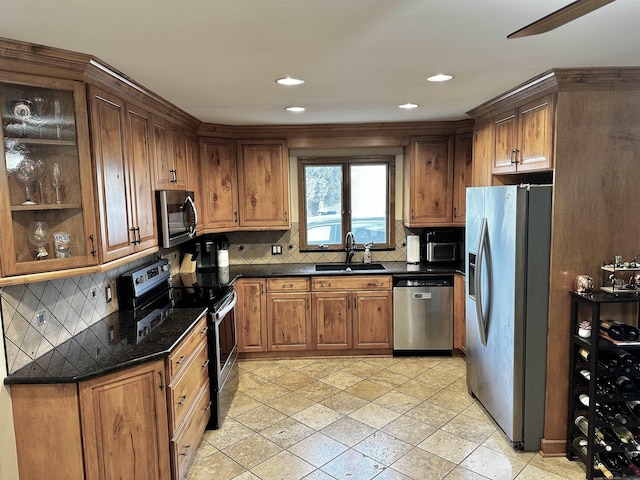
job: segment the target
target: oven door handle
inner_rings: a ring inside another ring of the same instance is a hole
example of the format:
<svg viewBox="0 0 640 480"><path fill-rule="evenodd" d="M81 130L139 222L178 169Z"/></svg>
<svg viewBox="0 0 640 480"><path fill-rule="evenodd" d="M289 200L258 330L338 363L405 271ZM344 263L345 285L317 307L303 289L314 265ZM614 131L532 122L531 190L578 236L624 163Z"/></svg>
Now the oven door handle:
<svg viewBox="0 0 640 480"><path fill-rule="evenodd" d="M215 309L214 313L216 321L217 322L221 321L227 314L229 312L235 307L237 300L237 296L235 291L232 291L221 303L219 307Z"/></svg>

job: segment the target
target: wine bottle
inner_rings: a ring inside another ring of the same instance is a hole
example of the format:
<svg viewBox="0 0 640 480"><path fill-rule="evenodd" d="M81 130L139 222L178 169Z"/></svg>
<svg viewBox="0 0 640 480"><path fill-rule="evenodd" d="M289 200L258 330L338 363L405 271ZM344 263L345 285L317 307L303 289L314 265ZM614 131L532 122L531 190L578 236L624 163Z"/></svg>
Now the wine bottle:
<svg viewBox="0 0 640 480"><path fill-rule="evenodd" d="M640 444L636 440L633 434L625 427L620 427L612 426L611 429L616 436L624 446L631 447L640 452Z"/></svg>
<svg viewBox="0 0 640 480"><path fill-rule="evenodd" d="M590 371L585 369L581 369L578 373L580 374L580 376L588 382L590 381L591 377Z"/></svg>
<svg viewBox="0 0 640 480"><path fill-rule="evenodd" d="M636 476L640 476L640 467L634 463L633 457L627 452L622 453L618 455L620 459L621 463L622 463Z"/></svg>
<svg viewBox="0 0 640 480"><path fill-rule="evenodd" d="M579 403L586 407L590 406L589 405L589 402L590 400L588 395L584 393L579 393L575 395Z"/></svg>
<svg viewBox="0 0 640 480"><path fill-rule="evenodd" d="M618 340L622 341L635 342L640 339L640 331L636 328L630 325L618 321L608 320L600 322L600 331L604 332L613 340Z"/></svg>
<svg viewBox="0 0 640 480"><path fill-rule="evenodd" d="M621 477L629 471L636 475L640 474L640 469L629 459L627 455L620 453L601 453L599 456L600 461L613 473L615 477Z"/></svg>
<svg viewBox="0 0 640 480"><path fill-rule="evenodd" d="M610 321L602 321L599 325L600 331L606 334L609 338L613 340L617 340L621 341L626 340L625 333L624 329Z"/></svg>
<svg viewBox="0 0 640 480"><path fill-rule="evenodd" d="M623 366L636 367L636 358L626 350L618 348L614 348L609 351L611 355L619 359L619 363Z"/></svg>
<svg viewBox="0 0 640 480"><path fill-rule="evenodd" d="M589 433L588 434L589 424L587 418L584 416L578 416L575 420L575 424L580 431L586 436L588 437ZM612 446L605 441L605 437L602 431L596 427L595 430L595 441L607 451L612 451Z"/></svg>
<svg viewBox="0 0 640 480"><path fill-rule="evenodd" d="M618 376L614 381L616 388L620 394L632 394L637 395L638 391L635 384L629 377L625 376Z"/></svg>
<svg viewBox="0 0 640 480"><path fill-rule="evenodd" d="M594 468L598 470L600 470L604 477L608 479L608 480L612 480L614 477L614 475L609 469L602 461L600 456L597 452L593 456L594 464Z"/></svg>
<svg viewBox="0 0 640 480"><path fill-rule="evenodd" d="M632 400L626 402L626 405L631 412L635 415L639 417L640 417L640 400Z"/></svg>
<svg viewBox="0 0 640 480"><path fill-rule="evenodd" d="M602 419L608 422L617 422L625 426L628 422L628 419L620 410L618 406L614 404L603 403L601 404L596 404L596 415Z"/></svg>

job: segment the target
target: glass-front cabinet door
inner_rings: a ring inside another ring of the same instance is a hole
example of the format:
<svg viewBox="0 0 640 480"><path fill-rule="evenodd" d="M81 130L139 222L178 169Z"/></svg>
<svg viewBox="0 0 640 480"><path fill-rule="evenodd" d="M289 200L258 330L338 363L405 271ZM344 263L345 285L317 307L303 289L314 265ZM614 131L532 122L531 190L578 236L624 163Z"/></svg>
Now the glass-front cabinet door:
<svg viewBox="0 0 640 480"><path fill-rule="evenodd" d="M93 265L97 263L92 192L92 182L85 93L83 84L79 82L0 72L0 99L2 122L2 140L0 148L4 159L0 168L0 198L2 221L0 228L2 273L6 276L51 271Z"/></svg>

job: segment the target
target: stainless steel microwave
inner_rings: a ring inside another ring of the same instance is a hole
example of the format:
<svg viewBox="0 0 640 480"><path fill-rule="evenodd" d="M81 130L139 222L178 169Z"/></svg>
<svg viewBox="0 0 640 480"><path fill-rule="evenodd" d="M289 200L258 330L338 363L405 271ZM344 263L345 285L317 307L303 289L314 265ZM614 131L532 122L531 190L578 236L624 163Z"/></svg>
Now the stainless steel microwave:
<svg viewBox="0 0 640 480"><path fill-rule="evenodd" d="M156 192L159 239L160 247L167 248L175 246L190 240L195 237L196 233L197 217L197 210L194 201L194 193L190 191L178 190L164 190Z"/></svg>
<svg viewBox="0 0 640 480"><path fill-rule="evenodd" d="M457 261L458 257L458 242L427 242L425 251L426 255L426 262L450 262Z"/></svg>

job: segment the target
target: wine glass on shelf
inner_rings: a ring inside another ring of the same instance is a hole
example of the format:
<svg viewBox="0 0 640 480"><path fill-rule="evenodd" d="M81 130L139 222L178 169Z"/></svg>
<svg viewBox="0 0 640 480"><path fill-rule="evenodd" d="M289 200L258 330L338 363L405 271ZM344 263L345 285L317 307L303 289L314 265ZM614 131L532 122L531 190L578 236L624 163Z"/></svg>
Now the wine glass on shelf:
<svg viewBox="0 0 640 480"><path fill-rule="evenodd" d="M36 164L31 160L27 159L23 159L20 163L15 171L16 179L23 184L25 190L26 198L25 202L22 203L22 205L35 205L36 203L31 200L31 184L36 177Z"/></svg>
<svg viewBox="0 0 640 480"><path fill-rule="evenodd" d="M35 121L37 122L39 129L39 134L40 138L43 138L43 128L46 121L44 117L45 102L46 102L45 98L38 93L32 100L35 108Z"/></svg>
<svg viewBox="0 0 640 480"><path fill-rule="evenodd" d="M52 173L52 184L55 190L56 198L55 204L61 204L60 188L62 187L62 172L59 164L57 162L53 164Z"/></svg>
<svg viewBox="0 0 640 480"><path fill-rule="evenodd" d="M62 105L61 100L56 98L54 101L54 118L56 125L56 135L59 140L62 136L62 123L61 125L63 115L62 112Z"/></svg>
<svg viewBox="0 0 640 480"><path fill-rule="evenodd" d="M40 194L41 203L43 204L46 203L44 191L43 186L43 182L47 174L46 164L42 159L38 159L35 163L35 176L38 183Z"/></svg>
<svg viewBox="0 0 640 480"><path fill-rule="evenodd" d="M48 252L44 246L48 243L49 229L47 221L35 221L30 224L28 235L29 242L36 246L36 260L40 260L44 259L48 256Z"/></svg>

